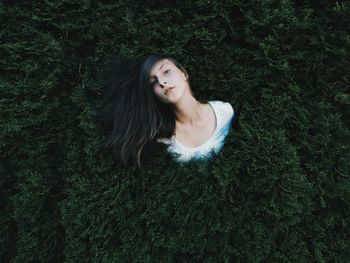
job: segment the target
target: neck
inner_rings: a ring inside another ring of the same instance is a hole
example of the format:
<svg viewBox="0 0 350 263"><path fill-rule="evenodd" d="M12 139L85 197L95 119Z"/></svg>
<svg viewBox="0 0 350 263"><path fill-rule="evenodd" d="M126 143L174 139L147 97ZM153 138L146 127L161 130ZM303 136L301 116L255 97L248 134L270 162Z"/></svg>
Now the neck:
<svg viewBox="0 0 350 263"><path fill-rule="evenodd" d="M182 125L189 125L193 126L199 123L201 119L201 103L198 101L192 96L184 96L182 100L178 101L174 106L176 118L176 122Z"/></svg>

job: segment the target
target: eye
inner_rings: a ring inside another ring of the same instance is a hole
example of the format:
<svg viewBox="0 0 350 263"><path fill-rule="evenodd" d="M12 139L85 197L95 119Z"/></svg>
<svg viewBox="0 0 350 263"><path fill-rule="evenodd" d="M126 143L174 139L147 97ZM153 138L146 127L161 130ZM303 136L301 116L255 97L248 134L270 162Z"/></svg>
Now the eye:
<svg viewBox="0 0 350 263"><path fill-rule="evenodd" d="M170 71L170 69L167 70L163 72L166 73Z"/></svg>

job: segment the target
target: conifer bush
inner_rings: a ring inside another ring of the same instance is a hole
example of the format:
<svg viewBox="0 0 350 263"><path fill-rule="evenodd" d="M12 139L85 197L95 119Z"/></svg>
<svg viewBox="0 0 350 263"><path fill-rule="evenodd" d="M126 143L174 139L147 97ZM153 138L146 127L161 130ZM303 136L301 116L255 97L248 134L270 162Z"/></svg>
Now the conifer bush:
<svg viewBox="0 0 350 263"><path fill-rule="evenodd" d="M272 0L234 1L81 1L1 1L0 6L1 93L0 238L0 262L335 262L350 262L350 168L349 94L350 58L350 4L342 1ZM172 53L189 71L193 91L200 99L229 101L235 109L234 121L221 152L207 161L190 162L184 166L176 164L162 144L152 143L142 152L143 167L123 166L114 161L112 152L96 150L106 131L93 117L103 96L103 88L108 81L111 62L115 56L136 57L155 52Z"/></svg>

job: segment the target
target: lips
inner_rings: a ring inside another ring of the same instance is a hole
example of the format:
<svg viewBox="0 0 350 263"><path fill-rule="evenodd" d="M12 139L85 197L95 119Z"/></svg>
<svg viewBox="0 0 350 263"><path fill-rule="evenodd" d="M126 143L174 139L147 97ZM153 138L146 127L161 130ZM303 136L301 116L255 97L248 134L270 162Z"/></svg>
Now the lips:
<svg viewBox="0 0 350 263"><path fill-rule="evenodd" d="M174 87L170 87L166 89L164 93L166 96L167 94L170 90L174 89Z"/></svg>

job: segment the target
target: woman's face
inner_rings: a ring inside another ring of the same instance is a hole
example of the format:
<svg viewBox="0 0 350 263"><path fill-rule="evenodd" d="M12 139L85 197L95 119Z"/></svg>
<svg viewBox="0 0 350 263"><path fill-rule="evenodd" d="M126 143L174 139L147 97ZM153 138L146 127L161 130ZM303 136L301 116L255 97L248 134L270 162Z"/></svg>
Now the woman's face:
<svg viewBox="0 0 350 263"><path fill-rule="evenodd" d="M175 65L169 60L163 59L154 64L150 72L149 82L150 82L152 90L156 96L159 100L165 103L174 103L180 99L184 95L185 91L189 89L187 78L185 73L183 72Z"/></svg>

